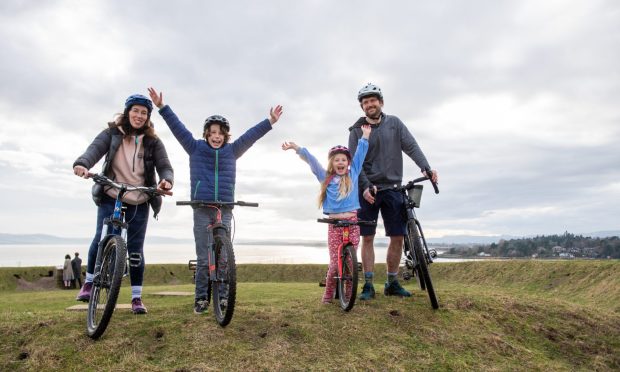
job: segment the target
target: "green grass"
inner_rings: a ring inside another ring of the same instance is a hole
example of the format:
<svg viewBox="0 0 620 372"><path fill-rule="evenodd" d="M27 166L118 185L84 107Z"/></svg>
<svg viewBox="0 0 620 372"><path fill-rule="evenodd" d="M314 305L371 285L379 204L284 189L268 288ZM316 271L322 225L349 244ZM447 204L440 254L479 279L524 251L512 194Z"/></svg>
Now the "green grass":
<svg viewBox="0 0 620 372"><path fill-rule="evenodd" d="M215 322L211 308L205 317L192 314L193 297L159 297L152 294L159 291L194 291L191 284L145 285L144 300L150 311L147 316L134 316L129 311L117 310L103 338L95 342L85 336L85 312L67 312L64 308L74 304L75 291L3 291L0 296L0 370L172 370L183 371L206 370L454 370L531 371L618 370L620 366L620 314L617 307L619 262L549 262L520 261L516 262L479 262L431 265L441 307L436 311L431 310L427 297L412 282L405 286L415 291L412 299L391 298L378 294L377 299L368 303L358 303L350 313L343 313L336 304L324 306L319 303L323 289L316 285L326 267L319 265L244 265L239 267L240 277L237 306L233 322L224 329ZM148 267L146 273L181 277L166 265L162 270ZM128 287L123 287L120 302L127 303L130 297ZM290 275L306 279L296 283ZM378 280L374 285L380 294L381 284Z"/></svg>

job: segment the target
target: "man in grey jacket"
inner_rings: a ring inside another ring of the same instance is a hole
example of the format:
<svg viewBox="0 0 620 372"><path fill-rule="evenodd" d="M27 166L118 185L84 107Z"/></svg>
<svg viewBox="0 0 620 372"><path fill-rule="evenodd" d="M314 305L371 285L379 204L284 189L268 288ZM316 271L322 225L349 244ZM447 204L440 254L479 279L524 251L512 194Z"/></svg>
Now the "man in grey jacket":
<svg viewBox="0 0 620 372"><path fill-rule="evenodd" d="M391 190L384 190L372 195L369 188L380 189L402 183L403 169L403 152L413 160L425 176L430 170L433 181L437 183L437 172L431 169L427 160L411 133L398 117L383 113L382 109L384 104L382 90L377 86L368 82L358 93L358 101L365 114L350 128L349 149L354 155L358 139L362 136L361 126L368 123L373 127L369 140L369 148L359 180L360 206L359 220L377 220L380 210L386 232L390 239L387 254L387 281L384 288L384 294L405 297L412 295L400 285L397 279L404 237L406 233L406 221L403 211L402 198L398 192ZM361 226L362 244L362 259L365 281L360 300L368 300L376 296L373 284L375 255L374 246L375 226Z"/></svg>

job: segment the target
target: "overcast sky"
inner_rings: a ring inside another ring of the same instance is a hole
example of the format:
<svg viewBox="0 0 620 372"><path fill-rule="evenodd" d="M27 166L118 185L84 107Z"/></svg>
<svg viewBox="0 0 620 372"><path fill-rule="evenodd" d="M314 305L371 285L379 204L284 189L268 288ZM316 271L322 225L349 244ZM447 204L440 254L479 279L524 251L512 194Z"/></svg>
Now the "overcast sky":
<svg viewBox="0 0 620 372"><path fill-rule="evenodd" d="M146 92L153 85L197 137L205 117L218 113L230 119L234 138L267 116L271 106L282 103L285 112L274 128L238 161L236 196L241 200L260 202L260 209L236 208L237 238L252 239L289 238L323 240L327 226L314 222L321 214L315 203L319 185L309 169L294 153L281 151L280 143L290 139L304 146L325 163L327 150L335 144L347 144L348 128L362 113L355 94L367 81L379 85L385 94L385 113L396 115L407 125L441 179L439 196L426 187L418 214L429 237L459 234L492 235L524 235L620 229L620 4L616 1L327 1L35 1L1 1L0 6L0 218L0 233L42 233L70 237L88 237L94 233L96 210L90 198L91 182L72 175L72 163L121 108L127 95ZM174 205L177 200L189 200L188 158L157 112L152 117L175 168L175 196L166 199L159 221L151 220L148 235L192 238L191 209ZM410 179L420 172L409 158L405 160L405 176Z"/></svg>

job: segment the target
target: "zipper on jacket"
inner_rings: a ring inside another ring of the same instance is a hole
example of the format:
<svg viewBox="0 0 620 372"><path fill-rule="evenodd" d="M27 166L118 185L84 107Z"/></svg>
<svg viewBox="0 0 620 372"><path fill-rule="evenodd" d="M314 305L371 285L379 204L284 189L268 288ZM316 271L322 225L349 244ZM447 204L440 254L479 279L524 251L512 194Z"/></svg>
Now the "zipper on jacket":
<svg viewBox="0 0 620 372"><path fill-rule="evenodd" d="M135 146L133 158L132 167L132 172L135 172L135 162L138 146L138 137L136 134L135 139Z"/></svg>
<svg viewBox="0 0 620 372"><path fill-rule="evenodd" d="M214 199L215 201L219 200L218 195L219 181L218 177L219 173L219 149L216 149L215 152L216 155L215 160L215 186L214 193L215 197Z"/></svg>
<svg viewBox="0 0 620 372"><path fill-rule="evenodd" d="M195 187L194 198L195 200L196 198L196 197L199 187L201 181L199 180L198 180Z"/></svg>

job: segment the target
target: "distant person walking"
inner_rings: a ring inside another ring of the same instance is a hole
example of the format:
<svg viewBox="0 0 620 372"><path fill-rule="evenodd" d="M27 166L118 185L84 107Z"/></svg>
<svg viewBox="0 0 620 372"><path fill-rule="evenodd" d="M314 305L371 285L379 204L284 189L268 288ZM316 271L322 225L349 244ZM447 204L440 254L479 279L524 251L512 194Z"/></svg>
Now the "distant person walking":
<svg viewBox="0 0 620 372"><path fill-rule="evenodd" d="M74 254L75 256L71 261L73 272L77 286L77 288L81 288L82 284L81 277L81 272L82 260L79 256L79 252L75 252Z"/></svg>
<svg viewBox="0 0 620 372"><path fill-rule="evenodd" d="M64 286L66 289L70 288L71 284L74 280L74 276L72 266L71 258L69 254L65 255L65 259L63 267L63 278Z"/></svg>

